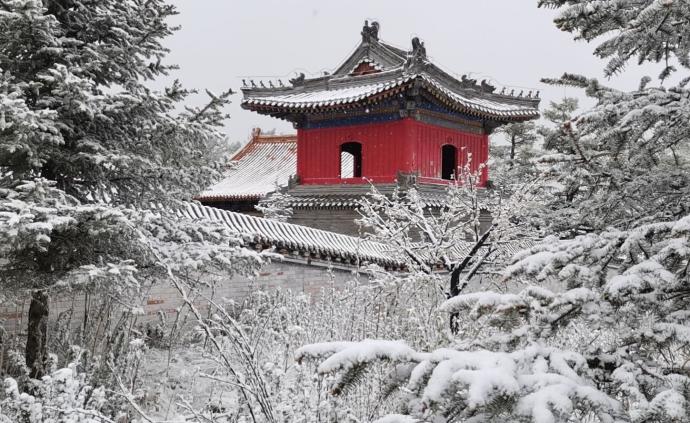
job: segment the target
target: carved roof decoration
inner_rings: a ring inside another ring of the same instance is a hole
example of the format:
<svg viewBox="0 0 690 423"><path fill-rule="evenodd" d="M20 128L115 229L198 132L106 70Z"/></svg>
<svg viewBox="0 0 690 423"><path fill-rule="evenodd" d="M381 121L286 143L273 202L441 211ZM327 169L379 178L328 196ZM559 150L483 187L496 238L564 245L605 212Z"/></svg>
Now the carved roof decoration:
<svg viewBox="0 0 690 423"><path fill-rule="evenodd" d="M355 76L368 74L373 73L381 72L384 68L374 60L367 58L362 59L350 73L349 75Z"/></svg>
<svg viewBox="0 0 690 423"><path fill-rule="evenodd" d="M232 157L230 166L224 173L224 178L195 197L195 199L204 202L245 200L243 201L259 200L269 193L274 192L277 186L286 186L290 177L296 174L297 148L297 134L285 135L263 135L259 128L255 128L250 141Z"/></svg>
<svg viewBox="0 0 690 423"><path fill-rule="evenodd" d="M514 90L498 90L485 80L477 81L464 76L459 80L428 60L425 44L418 37L413 38L410 52L400 49L379 40L379 24L375 22L370 25L366 22L362 34L362 40L356 49L338 68L333 74L310 78L302 74L291 80L291 86L282 86L273 84L257 86L253 81L242 88L244 96L242 103L243 108L284 119L294 121L301 115L342 111L380 102L398 94L421 90L425 91L440 104L454 111L490 121L505 122L531 120L539 117L538 107L540 100L537 93L520 91L516 96Z"/></svg>

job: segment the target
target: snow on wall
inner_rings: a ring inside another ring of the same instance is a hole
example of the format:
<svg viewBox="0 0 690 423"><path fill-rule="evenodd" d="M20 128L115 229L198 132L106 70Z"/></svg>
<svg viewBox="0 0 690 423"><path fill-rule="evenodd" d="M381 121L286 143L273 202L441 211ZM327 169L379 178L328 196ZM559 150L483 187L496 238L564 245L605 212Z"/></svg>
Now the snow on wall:
<svg viewBox="0 0 690 423"><path fill-rule="evenodd" d="M224 280L217 285L214 298L218 301L229 300L240 302L252 292L259 290L269 291L278 288L295 292L318 296L322 288L327 288L331 286L339 287L358 276L347 270L336 268L317 267L295 262L272 262L262 267L258 274L251 278L239 276ZM160 312L170 319L173 319L182 303L179 294L170 283L159 283L152 286L140 304L143 314L138 320L142 323L156 321ZM49 321L55 323L59 315L74 309L73 325L82 325L84 309L89 307L84 293L67 293L51 298ZM12 334L20 334L26 330L30 297L25 301L17 304L0 307L0 326ZM205 310L207 306L202 300L196 305L201 309ZM210 289L203 294L211 296Z"/></svg>

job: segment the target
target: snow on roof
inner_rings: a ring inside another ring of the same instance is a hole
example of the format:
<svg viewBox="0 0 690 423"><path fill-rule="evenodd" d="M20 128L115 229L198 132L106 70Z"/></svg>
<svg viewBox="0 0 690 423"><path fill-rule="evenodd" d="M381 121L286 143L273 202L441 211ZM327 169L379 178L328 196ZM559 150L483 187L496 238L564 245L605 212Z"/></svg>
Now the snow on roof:
<svg viewBox="0 0 690 423"><path fill-rule="evenodd" d="M352 77L340 81L332 80L327 84L311 87L302 87L298 89L254 90L244 90L246 96L242 105L246 108L259 110L263 108L279 110L304 111L322 108L340 108L377 97L388 97L395 94L418 78L425 87L447 98L450 103L465 112L489 118L512 119L530 119L540 116L535 104L530 104L527 98L519 102L497 94L476 93L471 90L455 88L450 84L427 72L409 73L400 68L385 75L377 74L355 77L362 78L357 85L353 85Z"/></svg>
<svg viewBox="0 0 690 423"><path fill-rule="evenodd" d="M231 165L224 173L224 178L195 197L199 201L255 200L263 197L267 194L275 191L276 186L286 186L289 178L296 173L297 149L297 135L262 135L260 129L255 129L249 143L233 156Z"/></svg>
<svg viewBox="0 0 690 423"><path fill-rule="evenodd" d="M288 108L305 109L323 106L333 106L357 102L371 96L399 86L409 81L411 76L395 78L385 81L373 81L359 85L353 86L344 84L339 86L332 84L332 89L293 90L280 92L271 92L257 93L245 99L243 104L252 105L274 106L284 108Z"/></svg>
<svg viewBox="0 0 690 423"><path fill-rule="evenodd" d="M220 223L243 237L244 241L253 247L262 249L273 248L285 256L294 255L355 266L373 263L387 268L402 269L405 263L397 259L392 247L379 242L299 225L262 218L201 205L197 203L187 203L185 207L177 211L181 216L195 220L204 219ZM507 242L502 242L499 248L499 254L511 257L520 251L534 245L535 240L518 240ZM458 260L465 257L472 250L473 242L462 241L457 243L452 254ZM482 248L478 254L482 254L486 249Z"/></svg>
<svg viewBox="0 0 690 423"><path fill-rule="evenodd" d="M390 253L390 248L383 244L355 237L293 224L228 211L188 202L187 207L179 211L182 216L193 219L206 219L224 224L229 229L243 236L246 241L254 246L258 244L264 248L275 247L279 253L282 250L305 253L310 257L323 258L352 265L370 263L375 263L385 267L399 267L403 264L396 261Z"/></svg>
<svg viewBox="0 0 690 423"><path fill-rule="evenodd" d="M515 90L503 90L499 92L489 82L474 80L465 76L459 79L437 66L427 57L424 43L417 38L412 39L412 51L406 51L385 43L376 35L367 35L365 26L362 41L355 50L338 68L334 73L307 79L304 74L290 80L292 86L284 86L280 80L277 86L271 82L264 84L261 80L258 86L254 81L244 82L242 108L289 120L306 113L323 112L348 109L376 102L405 90L423 88L444 105L454 111L484 119L500 122L521 121L539 118L539 98L530 91L524 96L523 91L514 96ZM359 73L354 71L363 63L373 65L367 72Z"/></svg>

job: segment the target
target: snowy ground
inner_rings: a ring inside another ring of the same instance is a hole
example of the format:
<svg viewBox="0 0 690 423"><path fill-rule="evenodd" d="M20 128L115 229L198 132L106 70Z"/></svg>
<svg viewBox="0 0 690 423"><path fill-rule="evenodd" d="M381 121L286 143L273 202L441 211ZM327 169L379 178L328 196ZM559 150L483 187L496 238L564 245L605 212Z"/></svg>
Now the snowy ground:
<svg viewBox="0 0 690 423"><path fill-rule="evenodd" d="M137 395L146 407L151 418L158 420L171 421L177 420L184 421L191 414L185 408L186 404L192 405L195 410L202 410L223 413L233 412L237 407L237 399L235 393L224 384L201 375L208 375L213 376L217 366L208 353L204 351L203 344L192 344L178 347L173 351L158 349L150 349L143 360L140 374L142 381L142 385L147 387L146 392L138 392Z"/></svg>

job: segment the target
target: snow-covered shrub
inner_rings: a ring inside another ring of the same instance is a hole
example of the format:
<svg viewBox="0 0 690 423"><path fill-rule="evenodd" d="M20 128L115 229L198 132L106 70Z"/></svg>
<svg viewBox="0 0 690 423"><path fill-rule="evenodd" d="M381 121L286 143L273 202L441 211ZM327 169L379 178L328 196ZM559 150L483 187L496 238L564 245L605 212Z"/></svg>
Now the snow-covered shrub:
<svg viewBox="0 0 690 423"><path fill-rule="evenodd" d="M258 421L310 422L315 421L369 421L384 411L392 411L394 405L378 401L381 392L388 384L385 366L372 365L376 376L343 387L340 397L328 395L334 375L315 376L311 362L297 363L294 358L295 351L306 343L340 339L363 339L376 337L411 338L417 348L435 348L448 341L445 318L429 312L444 299L436 286L417 279L389 282L377 277L370 282L364 273L359 281L344 286L325 288L315 297L287 291L256 292L241 303L213 301L210 313L191 312L199 321L194 345L177 345L180 357L188 356L190 350L201 349L199 354L208 357L212 368L195 378L196 385L219 383L207 389L215 394L205 399L197 390L174 400L174 414L188 416L194 411L213 419L213 412L205 406L211 399L215 408L232 408L240 415L251 420L252 412ZM189 300L200 293L199 288L183 284L182 289ZM194 301L188 301L184 311L192 307ZM163 398L174 394L170 392L163 392Z"/></svg>
<svg viewBox="0 0 690 423"><path fill-rule="evenodd" d="M79 366L75 363L71 363L68 367L57 370L35 382L31 394L20 391L17 381L11 378L5 379L3 383L3 391L0 395L0 423L36 423L53 422L76 423L99 423L113 421L108 414L102 412L107 402L107 395L104 388L92 386L87 379L87 375L79 371Z"/></svg>

